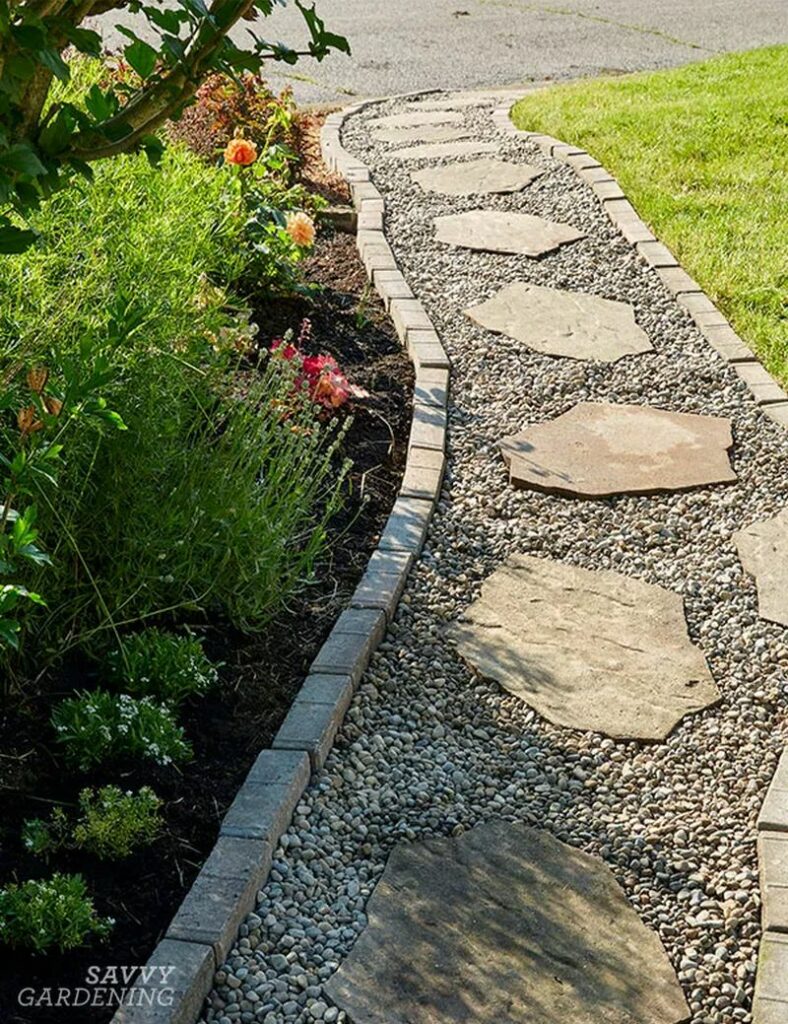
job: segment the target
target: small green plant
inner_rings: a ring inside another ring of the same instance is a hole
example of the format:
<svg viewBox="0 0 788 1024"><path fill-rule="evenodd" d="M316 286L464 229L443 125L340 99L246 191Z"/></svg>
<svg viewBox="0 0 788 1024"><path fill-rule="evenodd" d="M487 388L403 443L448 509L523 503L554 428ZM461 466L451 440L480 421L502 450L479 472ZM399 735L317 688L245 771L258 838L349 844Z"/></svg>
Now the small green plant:
<svg viewBox="0 0 788 1024"><path fill-rule="evenodd" d="M113 694L97 689L65 700L53 712L52 721L69 763L84 771L105 761L122 756L139 757L163 765L188 760L192 754L191 748L168 708L155 702L149 697L137 699L126 694Z"/></svg>
<svg viewBox="0 0 788 1024"><path fill-rule="evenodd" d="M82 946L90 935L105 939L115 922L110 918L101 918L97 915L82 876L54 873L50 879L26 881L20 884L12 883L0 890L0 942L14 948L25 948L40 952L54 947L62 952Z"/></svg>
<svg viewBox="0 0 788 1024"><path fill-rule="evenodd" d="M52 811L49 820L31 819L25 821L22 832L24 846L34 855L47 858L49 854L63 848L83 849L103 859L122 859L128 856L137 848L148 845L155 840L163 824L160 812L162 801L149 787L142 787L138 793L124 792L112 784L98 789L84 788L79 795L80 818L73 824L63 809L58 807Z"/></svg>
<svg viewBox="0 0 788 1024"><path fill-rule="evenodd" d="M55 807L52 812L48 821L38 818L28 819L24 822L22 830L22 842L26 849L34 855L47 859L50 854L68 845L70 837L70 824L65 811L60 807Z"/></svg>
<svg viewBox="0 0 788 1024"><path fill-rule="evenodd" d="M136 848L148 845L155 840L163 824L160 812L162 801L149 787L142 787L138 793L122 792L117 786L109 785L97 791L86 789L81 792L79 798L81 818L74 828L73 837L76 845L104 859L121 859L130 855Z"/></svg>
<svg viewBox="0 0 788 1024"><path fill-rule="evenodd" d="M218 671L204 653L200 640L192 636L180 636L151 628L124 639L122 648L111 653L107 660L111 680L123 691L139 697L150 696L169 704L178 704L189 696L205 694L218 680Z"/></svg>

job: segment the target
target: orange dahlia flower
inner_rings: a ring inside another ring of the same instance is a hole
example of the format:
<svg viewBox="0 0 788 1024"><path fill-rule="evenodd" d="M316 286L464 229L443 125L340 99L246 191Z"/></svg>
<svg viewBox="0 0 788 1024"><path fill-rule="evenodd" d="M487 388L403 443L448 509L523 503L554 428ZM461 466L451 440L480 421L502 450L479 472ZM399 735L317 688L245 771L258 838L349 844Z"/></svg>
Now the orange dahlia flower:
<svg viewBox="0 0 788 1024"><path fill-rule="evenodd" d="M308 247L314 244L316 232L314 224L312 220L306 213L299 212L289 216L287 220L286 229L294 243L300 246Z"/></svg>
<svg viewBox="0 0 788 1024"><path fill-rule="evenodd" d="M241 166L248 166L255 162L258 156L256 144L248 140L240 138L233 138L228 143L224 151L224 159L226 163Z"/></svg>

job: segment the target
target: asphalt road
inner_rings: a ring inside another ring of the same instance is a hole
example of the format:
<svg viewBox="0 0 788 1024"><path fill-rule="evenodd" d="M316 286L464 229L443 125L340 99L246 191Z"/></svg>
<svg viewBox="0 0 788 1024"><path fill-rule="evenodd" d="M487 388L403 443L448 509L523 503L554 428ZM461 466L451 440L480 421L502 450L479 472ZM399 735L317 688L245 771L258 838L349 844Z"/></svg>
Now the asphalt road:
<svg viewBox="0 0 788 1024"><path fill-rule="evenodd" d="M329 28L348 37L353 51L352 58L334 53L321 64L305 60L292 68L279 64L270 66L270 80L291 86L301 103L348 102L349 97L379 96L428 88L462 88L520 83L529 80L556 79L666 67L704 59L714 54L788 41L788 0L554 0L539 4L520 0L317 0L317 8ZM260 35L294 45L306 38L301 15L290 0L286 8L278 8L270 18L256 21L254 28ZM112 28L119 18L111 14L101 19L105 40L113 49L124 41Z"/></svg>

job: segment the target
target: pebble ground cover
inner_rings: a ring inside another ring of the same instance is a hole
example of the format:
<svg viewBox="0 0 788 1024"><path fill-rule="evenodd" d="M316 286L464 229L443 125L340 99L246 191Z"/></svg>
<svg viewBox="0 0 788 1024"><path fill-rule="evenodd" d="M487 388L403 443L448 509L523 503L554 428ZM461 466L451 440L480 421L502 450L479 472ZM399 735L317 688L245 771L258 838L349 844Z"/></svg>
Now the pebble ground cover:
<svg viewBox="0 0 788 1024"><path fill-rule="evenodd" d="M499 819L536 825L607 863L633 906L664 943L686 994L694 1024L748 1024L760 930L755 818L784 741L788 649L782 629L759 618L755 586L740 565L731 536L744 525L778 514L788 499L785 465L788 435L758 410L744 385L706 343L686 313L612 226L590 189L567 167L542 156L536 147L493 130L489 108L469 109L462 118L474 138L494 142L498 156L543 167L546 173L517 194L466 198L424 193L409 177L422 163L399 161L391 145L370 140L369 120L406 111L405 101L391 101L347 121L342 144L367 165L386 202L387 233L402 271L434 322L452 361L448 474L422 557L414 569L397 614L362 683L329 760L302 800L276 854L269 881L217 978L202 1019L213 1024L342 1021L345 1013L327 1001L322 988L364 929L366 903L394 845L430 836L456 836L482 822ZM447 628L478 597L482 581L517 551L590 569L611 569L683 595L690 639L703 651L722 696L718 705L684 719L664 742L644 744L550 726L516 698L473 674L447 639ZM673 411L728 417L733 424L735 483L679 493L585 501L510 488L497 442L531 422L555 418L581 401L646 404ZM655 350L608 365L553 359L473 324L462 312L515 281L583 291L630 303ZM433 240L433 218L480 207L535 214L585 231L586 237L539 259L453 249Z"/></svg>

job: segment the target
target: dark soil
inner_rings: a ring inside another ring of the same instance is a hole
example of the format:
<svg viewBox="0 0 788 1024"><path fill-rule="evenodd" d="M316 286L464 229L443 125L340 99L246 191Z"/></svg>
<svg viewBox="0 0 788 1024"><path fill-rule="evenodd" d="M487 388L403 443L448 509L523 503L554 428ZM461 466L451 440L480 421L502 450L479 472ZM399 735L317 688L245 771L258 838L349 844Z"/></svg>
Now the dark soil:
<svg viewBox="0 0 788 1024"><path fill-rule="evenodd" d="M411 412L412 371L378 299L369 289L352 238L338 234L319 242L306 268L307 277L325 288L316 300L271 301L256 310L262 346L309 318L312 325L312 351L332 353L350 380L370 392L371 398L355 404L343 454L353 460L347 504L333 525L330 552L313 587L291 602L290 609L261 636L250 639L216 622L204 631L207 652L225 663L220 684L212 694L185 707L181 719L196 754L193 761L179 770L116 764L78 779L67 775L60 765L48 720L53 700L75 687L90 687L90 671L81 664L67 665L56 677L25 685L12 707L0 708L0 883L48 875L53 871L79 871L85 877L99 913L117 919L109 942L64 955L32 956L3 950L0 978L0 1023L9 1024L71 1020L86 1024L102 1024L114 1014L112 1008L19 1007L19 989L52 990L53 1005L60 987L84 987L90 965L143 965L163 933L216 838L221 819L258 752L269 745L315 655L361 575L395 499L404 467ZM19 837L24 818L45 817L57 802L73 806L81 786L112 783L131 789L147 783L165 800L166 834L149 848L120 863L103 862L81 854L57 854L47 865L25 853Z"/></svg>

